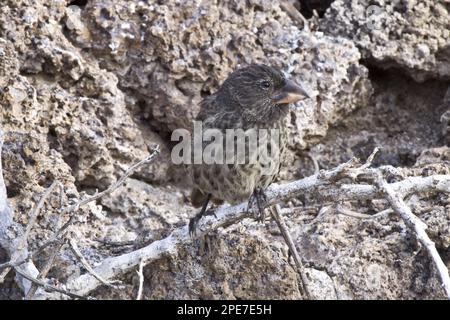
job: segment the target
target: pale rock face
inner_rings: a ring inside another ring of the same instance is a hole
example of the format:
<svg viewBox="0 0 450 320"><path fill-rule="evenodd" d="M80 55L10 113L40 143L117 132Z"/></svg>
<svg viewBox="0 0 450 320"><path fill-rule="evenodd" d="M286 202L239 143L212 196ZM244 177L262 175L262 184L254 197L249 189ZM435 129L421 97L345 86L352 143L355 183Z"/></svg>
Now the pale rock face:
<svg viewBox="0 0 450 320"><path fill-rule="evenodd" d="M215 91L235 67L255 62L271 64L284 70L292 79L305 85L313 97L293 107L287 120L290 151L280 181L313 173L313 161L320 168L329 168L355 155L365 158L377 144L385 147L377 163L404 167L405 174L448 174L448 127L450 122L448 97L449 55L448 6L438 1L409 1L407 6L386 0L385 13L372 22L389 27L369 30L365 18L366 2L336 0L321 19L311 18L312 32L306 32L273 1L174 1L90 0L81 8L62 0L3 0L0 9L0 126L5 133L2 161L9 202L16 222L26 225L30 210L51 182L57 179L64 187L63 201L70 203L84 194L103 189L118 178L128 166L145 157L154 144L159 144L163 152L155 161L139 171L117 192L79 210L80 221L75 233L83 253L94 265L107 257L130 251L165 236L173 229L184 225L196 212L186 199L187 189L172 182L185 179L170 163L170 132L176 128L188 127L198 112L200 99ZM438 280L425 253L413 254L416 241L405 237L403 223L387 217L381 220L361 221L331 213L317 217L317 210L304 214L302 204L322 207L305 194L291 203L299 212L287 222L310 275L316 298L442 298ZM199 242L189 244L176 256L170 256L146 268L144 296L148 298L263 298L300 298L295 269L287 257L286 247L272 222L263 226L248 220L211 235L209 251L203 251ZM449 247L449 199L443 196L430 199L417 199L417 208L439 250L445 252ZM60 222L59 197L57 193L50 196L31 235L31 250L50 237ZM48 277L64 282L67 278L85 271L65 248L58 257ZM129 286L119 292L102 287L92 295L99 298L134 298L135 273L131 272L122 279ZM0 298L20 297L11 277L0 288ZM116 247L103 242L132 241L131 245ZM354 204L354 210L367 210L366 204ZM40 263L48 256L46 252L35 260Z"/></svg>
<svg viewBox="0 0 450 320"><path fill-rule="evenodd" d="M421 0L403 1L395 0L381 1L378 5L372 1L355 1L335 0L320 23L320 27L326 34L342 36L354 41L364 58L371 60L379 67L387 68L394 67L400 68L416 80L421 81L432 78L450 79L450 62L448 58L450 51L449 7L447 1Z"/></svg>

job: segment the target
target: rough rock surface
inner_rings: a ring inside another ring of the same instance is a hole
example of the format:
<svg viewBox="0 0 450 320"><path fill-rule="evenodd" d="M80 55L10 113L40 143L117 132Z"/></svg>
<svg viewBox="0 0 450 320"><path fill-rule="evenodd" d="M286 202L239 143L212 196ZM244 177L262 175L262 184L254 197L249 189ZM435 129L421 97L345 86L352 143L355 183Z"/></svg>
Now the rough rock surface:
<svg viewBox="0 0 450 320"><path fill-rule="evenodd" d="M363 57L380 68L389 68L396 67L401 69L416 80L421 81L432 78L439 78L450 79L450 22L449 18L450 8L448 1L423 0L404 1L400 0L374 1L357 1L335 0L320 23L320 29L332 35L345 37L352 40L361 50Z"/></svg>
<svg viewBox="0 0 450 320"><path fill-rule="evenodd" d="M329 125L354 109L366 103L371 93L371 86L367 79L367 69L359 64L360 54L352 42L339 37L326 37L320 32L312 34L303 31L295 25L277 3L272 4L266 1L191 1L155 3L148 5L141 1L131 5L126 5L127 1L92 0L81 10L77 7L70 6L66 13L66 23L69 39L87 51L98 56L100 65L114 73L119 78L119 86L134 99L133 112L159 132L169 132L177 128L188 126L197 113L202 97L216 90L218 86L237 66L254 62L270 63L281 68L294 79L306 84L313 98L292 111L289 122L293 131L291 146L296 149L304 148L325 135Z"/></svg>
<svg viewBox="0 0 450 320"><path fill-rule="evenodd" d="M365 158L377 145L383 149L375 165L393 165L406 175L450 174L449 129L450 119L448 3L434 1L386 2L380 20L383 29L368 29L365 13L368 2L336 0L321 19L312 18L312 32L306 31L273 1L260 0L242 1L135 1L3 0L0 10L0 128L6 133L2 161L8 196L16 221L26 226L30 211L46 188L56 179L63 185L64 195L61 200L59 187L50 196L31 234L30 249L37 248L68 218L59 214L60 202L71 203L76 199L103 189L116 180L128 166L145 157L154 144L159 144L163 152L154 162L133 175L120 190L77 211L78 221L72 235L91 264L95 265L107 257L127 252L164 237L174 228L184 225L196 212L187 199L188 190L178 183L179 174L170 163L170 134L173 129L188 126L197 113L200 100L215 90L235 67L253 62L266 62L280 67L292 78L306 85L313 97L292 109L287 124L290 129L290 156L280 180L306 176L318 168L330 168L354 156ZM295 208L287 221L306 267L313 298L324 299L391 299L444 298L436 272L425 251L420 249L399 218L392 215L369 220L360 220L336 214L327 203L316 203L306 194L284 205ZM262 224L247 219L238 224L211 234L206 240L189 243L175 255L169 255L145 268L144 299L259 298L300 299L297 274L274 222ZM408 199L415 212L428 224L428 232L448 266L450 261L450 204L448 195L433 194L428 196ZM85 272L68 248L64 246L48 276L55 285ZM122 277L124 291L101 287L91 294L97 298L135 298L138 282L134 271ZM0 299L21 298L11 272L0 288ZM385 204L373 201L348 204L354 211L372 213L384 209ZM46 250L34 259L38 269L42 266L51 250ZM7 259L0 249L0 263Z"/></svg>

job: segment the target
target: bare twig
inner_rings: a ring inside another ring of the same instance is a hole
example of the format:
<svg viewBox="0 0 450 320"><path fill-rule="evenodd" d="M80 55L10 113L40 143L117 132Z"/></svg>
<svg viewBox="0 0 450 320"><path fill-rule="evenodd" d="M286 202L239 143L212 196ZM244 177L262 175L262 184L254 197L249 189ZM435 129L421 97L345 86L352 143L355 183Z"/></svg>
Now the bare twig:
<svg viewBox="0 0 450 320"><path fill-rule="evenodd" d="M168 237L154 242L143 248L115 257L108 258L95 268L95 272L107 280L115 278L129 271L134 267L138 266L141 261L147 264L173 252L177 251L180 245L191 242L191 238L189 234L186 225L173 231ZM247 217L247 203L243 203L235 206L221 206L216 212L217 219L212 216L204 217L199 223L197 237L202 237L207 233L221 227L227 226L235 223ZM300 193L311 191L321 185L327 184L327 180L322 180L316 175L301 180L283 185L274 185L269 188L266 193L269 203L281 202ZM403 194L407 194L413 192L426 192L434 190L438 184L447 185L450 181L450 175L446 176L417 177L413 182L407 179L404 180L405 186L400 182L390 184L393 189ZM67 287L76 293L85 295L99 286L101 282L90 274L84 274L76 278L69 280ZM369 185L356 185L352 192L346 194L346 198L350 200L358 200L362 194L364 198L374 198L380 195L378 189ZM335 177L338 171L337 168L332 170L333 174L326 174L327 177Z"/></svg>
<svg viewBox="0 0 450 320"><path fill-rule="evenodd" d="M294 242L286 225L283 219L281 213L281 207L277 204L270 208L271 214L278 226L294 260L297 270L297 271L300 276L300 282L299 280L300 286L301 294L305 296L308 299L310 299L310 295L307 287L308 281L304 271L304 268L301 261L300 255L299 255Z"/></svg>
<svg viewBox="0 0 450 320"><path fill-rule="evenodd" d="M143 270L144 264L144 260L141 260L140 264L139 262L139 267L138 271L136 271L138 275L139 279L139 283L138 292L136 299L137 300L141 300L142 296L144 280Z"/></svg>
<svg viewBox="0 0 450 320"><path fill-rule="evenodd" d="M103 191L80 201L62 210L62 214L75 212L79 207L113 192L121 186L130 175L131 175L140 167L151 162L156 156L160 152L159 145L156 145L153 149L152 153L144 159L134 164L126 170L124 174L113 184ZM67 233L70 226L76 221L73 214L69 219L54 235L35 251L32 255L35 255L42 251L43 249L56 242L60 242L55 253L55 250L52 261L63 244L61 240ZM115 288L119 287L114 284L119 281L108 281L104 279L98 274L97 274L84 257L76 244L73 240L69 242L72 251L74 254L85 268L92 276L103 284ZM32 288L29 297L31 297L36 292L36 288Z"/></svg>
<svg viewBox="0 0 450 320"><path fill-rule="evenodd" d="M272 185L266 191L267 205L272 205L293 198L299 194L316 190L322 190L333 189L332 193L336 198L340 196L349 200L372 199L380 196L380 192L376 187L369 185L344 185L336 187L330 183L354 167L357 162L354 158L350 161L328 171L321 170L318 174L293 182L282 185ZM177 251L179 247L192 241L186 226L174 230L165 238L154 242L145 247L119 256L108 258L95 268L95 272L107 280L112 279L132 270L142 261L146 264ZM202 237L206 234L221 227L229 226L247 217L247 202L233 206L221 206L216 211L216 216L207 216L201 219L197 228L196 237ZM420 177L408 178L400 182L392 183L391 187L402 194L426 192L438 189L442 191L447 190L445 186L450 186L450 175L440 175L442 176ZM68 281L67 287L79 294L87 294L101 284L98 280L90 274L84 274ZM348 191L342 195L342 188ZM313 194L319 196L317 192Z"/></svg>
<svg viewBox="0 0 450 320"><path fill-rule="evenodd" d="M17 268L16 267L15 272L19 274L23 277L34 283L39 286L43 287L46 290L61 293L70 297L78 299L87 299L86 297L73 293L63 289L61 289L52 285L48 284L41 280L39 280L24 272Z"/></svg>
<svg viewBox="0 0 450 320"><path fill-rule="evenodd" d="M341 205L337 205L336 208L336 212L339 214L345 215L351 217L361 219L372 219L387 215L393 212L393 210L389 208L381 211L375 214L364 214L353 211Z"/></svg>
<svg viewBox="0 0 450 320"><path fill-rule="evenodd" d="M144 165L149 163L154 160L154 158L161 152L158 144L152 150L151 154L142 160L136 163L129 167L121 177L114 183L102 192L97 193L78 202L70 206L63 210L63 213L66 213L76 211L80 207L88 203L96 200L102 197L111 193L120 187L130 175L131 175L139 168Z"/></svg>
<svg viewBox="0 0 450 320"><path fill-rule="evenodd" d="M363 170L369 168L372 164L375 157L379 151L380 150L379 147L376 147L369 156L366 161L363 165L358 168L361 170Z"/></svg>
<svg viewBox="0 0 450 320"><path fill-rule="evenodd" d="M286 13L289 17L295 21L300 22L303 26L305 31L310 31L309 25L308 22L300 12L289 2L285 0L281 0L283 1L280 1L280 6Z"/></svg>
<svg viewBox="0 0 450 320"><path fill-rule="evenodd" d="M11 247L18 248L18 244L24 248L24 241L17 239L13 241L6 235L2 237L2 232L5 232L12 224L17 225L13 222L11 213L6 201L6 191L1 174L1 161L0 163L0 243L7 241L11 241L11 243L3 246L9 248L11 258L9 262L0 264L0 270L7 269L14 267L17 274L25 274L29 277L22 276L32 282L27 284L20 284L26 294L29 290L27 288L31 289L32 283L38 284L39 280L31 276L30 272L38 276L39 272L30 260L32 256L40 252L49 245L59 241L67 232L70 225L74 222L73 214L65 225L55 233L55 235L34 252L30 254L26 248L22 250L16 250ZM140 167L152 161L160 151L159 146L155 146L152 153L144 159L133 165L122 175L118 181L105 190L101 192L80 201L62 210L62 214L75 212L81 206L98 199L106 195L111 193L122 185L124 181ZM55 185L53 183L50 189L46 192L34 211L32 213L29 225L23 235L20 239L27 239L30 231L39 212L46 198ZM0 151L3 141L3 134L0 129ZM33 292L31 292L29 298L37 290L33 287ZM7 270L2 271L3 277L7 274ZM0 283L3 281L0 275ZM18 229L22 229L18 224ZM30 280L31 277L35 281Z"/></svg>
<svg viewBox="0 0 450 320"><path fill-rule="evenodd" d="M319 199L325 199L329 201L373 199L379 197L384 197L380 189L375 186L367 184L340 184L335 182L342 178L350 177L354 173L364 173L360 168L355 158L330 170L323 170L312 176L293 182L281 185L271 185L266 191L267 207L295 197L299 194L307 192ZM192 241L187 225L173 230L167 237L152 243L142 248L119 256L107 258L92 270L104 279L108 281L132 270L141 263L145 265L160 258L174 253L182 246ZM403 180L389 185L394 191L403 196L413 193L432 192L450 192L450 175L437 175L428 177L410 177ZM196 237L201 237L214 230L234 224L247 217L247 202L233 206L223 205L216 210L216 216L207 216L201 219L198 225ZM87 273L71 279L67 283L67 289L80 295L86 295L103 283L90 273Z"/></svg>
<svg viewBox="0 0 450 320"><path fill-rule="evenodd" d="M435 264L442 282L442 285L449 300L450 298L450 278L448 269L436 249L434 242L430 239L425 231L427 229L427 225L421 221L418 217L414 215L409 207L405 204L403 200L385 180L379 172L376 176L376 183L385 195L395 212L400 215L410 229L413 230L416 237L419 242L424 245Z"/></svg>
<svg viewBox="0 0 450 320"><path fill-rule="evenodd" d="M90 202L98 199L101 197L111 193L121 186L129 176L133 174L138 168L152 161L160 151L158 144L153 150L151 154L144 159L136 163L126 170L126 172L121 176L119 180L103 191L80 201L64 209L63 209L62 213L70 213L77 210L80 207ZM6 262L7 263L0 264L0 270L5 268L14 267L24 263L32 257L35 256L41 252L47 247L52 244L59 241L63 236L65 236L70 226L75 220L73 214L66 223L49 239L42 245L34 251L26 256L19 260Z"/></svg>
<svg viewBox="0 0 450 320"><path fill-rule="evenodd" d="M152 150L151 154L142 160L134 164L128 168L125 172L118 180L103 191L95 194L79 201L63 209L62 214L72 213L76 211L80 207L98 199L106 195L110 194L120 187L126 180L129 176L133 174L138 168L153 161L155 157L159 154L160 150L159 145L156 145ZM70 226L74 223L75 219L73 214L66 223L48 240L37 250L39 252L49 245L53 243L58 239L62 238L67 232Z"/></svg>
<svg viewBox="0 0 450 320"><path fill-rule="evenodd" d="M51 253L46 262L42 268L37 278L39 280L45 279L48 273L51 269L54 263L57 256L65 244L63 241L60 241L51 252ZM59 209L62 209L64 204L64 195L65 197L64 189L64 185L61 183L59 183ZM39 287L34 282L25 297L26 300L32 300L36 292ZM57 215L56 228L57 231L60 227L61 221L61 215Z"/></svg>
<svg viewBox="0 0 450 320"><path fill-rule="evenodd" d="M328 186L319 185L315 186L317 191L315 195L316 200L325 201L331 201L336 202L340 201L361 200L370 200L380 196L379 191L376 186L369 184L342 184L338 185L326 185ZM415 193L440 192L450 193L450 175L431 175L433 176L423 177L415 176L406 178L401 181L395 182L390 184L396 193L403 197ZM311 177L297 181L286 184L281 188L282 193L289 192L285 188L297 190L299 183L305 184L316 183L314 180L314 176Z"/></svg>
<svg viewBox="0 0 450 320"><path fill-rule="evenodd" d="M40 211L44 205L47 198L53 190L57 184L55 180L50 186L44 193L40 199L37 205L31 210L28 223L25 231L19 241L13 255L12 255L10 263L14 265L16 261L20 260L23 255L21 254L23 251L27 242L30 233L35 223ZM0 282L3 282L4 277L9 273L11 267L6 267L0 275Z"/></svg>
<svg viewBox="0 0 450 320"><path fill-rule="evenodd" d="M116 283L120 283L120 281L108 281L104 279L99 275L95 272L81 252L75 240L73 239L69 239L69 243L71 250L78 259L85 269L98 280L103 284L110 287L115 288L120 288L114 284Z"/></svg>
<svg viewBox="0 0 450 320"><path fill-rule="evenodd" d="M344 215L355 218L362 219L370 219L374 217L373 215L364 214L353 211L341 205L337 205L336 208L336 212L339 214Z"/></svg>
<svg viewBox="0 0 450 320"><path fill-rule="evenodd" d="M21 237L23 234L23 230L22 226L14 221L12 211L8 204L7 199L6 187L3 178L2 165L0 157L0 246L5 249L11 259L12 263L1 264L7 268L15 266L15 268L33 275L39 272L32 262L23 258L28 256L28 252L26 248L21 250L17 250ZM31 282L23 277L19 276L16 276L16 282L25 293L29 289ZM0 127L0 156L3 147L3 132ZM7 271L0 276L0 283L2 283L7 273ZM18 260L24 260L20 265L14 266Z"/></svg>
<svg viewBox="0 0 450 320"><path fill-rule="evenodd" d="M313 163L314 170L314 174L316 174L320 171L320 167L318 162L315 156L312 155L310 151L308 154L307 154L309 158L310 158Z"/></svg>
<svg viewBox="0 0 450 320"><path fill-rule="evenodd" d="M51 253L50 257L48 259L36 279L41 280L45 279L53 264L57 256L64 245L64 242L61 241L55 248ZM30 289L26 295L24 300L32 300L39 286L35 283L33 283Z"/></svg>
<svg viewBox="0 0 450 320"><path fill-rule="evenodd" d="M25 231L20 241L19 240L18 249L21 250L26 245L29 234L31 231L35 223L40 211L45 203L45 202L47 198L51 193L57 185L57 181L54 181L50 186L44 193L40 199L38 203L31 212L30 215L28 223Z"/></svg>

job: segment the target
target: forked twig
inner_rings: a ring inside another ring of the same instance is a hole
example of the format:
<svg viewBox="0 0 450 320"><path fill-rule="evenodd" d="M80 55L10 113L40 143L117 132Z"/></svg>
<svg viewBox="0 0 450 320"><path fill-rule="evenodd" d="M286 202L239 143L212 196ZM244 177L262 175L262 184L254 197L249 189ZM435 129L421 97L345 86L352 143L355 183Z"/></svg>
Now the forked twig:
<svg viewBox="0 0 450 320"><path fill-rule="evenodd" d="M139 267L138 271L136 271L138 275L139 279L139 283L138 292L136 299L137 300L141 300L143 291L144 278L143 271L144 264L144 260L141 260L140 264L139 262Z"/></svg>
<svg viewBox="0 0 450 320"><path fill-rule="evenodd" d="M104 279L94 271L87 260L81 252L75 240L73 239L69 239L69 243L71 250L73 253L78 259L85 269L104 285L110 287L114 288L118 288L120 287L114 284L116 283L120 283L120 281L108 281Z"/></svg>
<svg viewBox="0 0 450 320"><path fill-rule="evenodd" d="M297 269L297 271L300 276L300 288L301 294L306 296L310 300L310 296L307 285L308 285L308 280L305 274L303 265L299 254L296 248L294 241L293 241L287 226L284 221L281 214L281 207L277 204L270 208L271 213L280 230L293 258Z"/></svg>
<svg viewBox="0 0 450 320"><path fill-rule="evenodd" d="M22 271L17 268L16 267L15 272L19 274L23 277L36 284L42 287L46 290L52 291L56 292L61 293L70 297L78 299L87 299L86 297L73 293L72 293L68 291L54 286L44 282L44 281L35 278Z"/></svg>
<svg viewBox="0 0 450 320"><path fill-rule="evenodd" d="M434 243L428 236L425 230L427 229L427 225L421 221L418 217L414 215L409 207L405 204L403 200L386 181L379 171L375 178L377 184L384 194L395 212L401 216L405 223L414 233L418 241L423 245L424 245L437 268L440 279L441 277L442 285L449 300L450 298L450 278L448 269L437 251Z"/></svg>

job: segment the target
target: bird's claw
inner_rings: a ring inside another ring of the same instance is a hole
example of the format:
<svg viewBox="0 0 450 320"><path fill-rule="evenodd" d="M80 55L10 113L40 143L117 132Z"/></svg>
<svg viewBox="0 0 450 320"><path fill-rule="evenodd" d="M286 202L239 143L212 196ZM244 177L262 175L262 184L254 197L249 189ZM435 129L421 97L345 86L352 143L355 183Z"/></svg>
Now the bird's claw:
<svg viewBox="0 0 450 320"><path fill-rule="evenodd" d="M206 210L205 214L204 214L205 216L212 215L217 219L217 216L214 209L211 208L211 209Z"/></svg>
<svg viewBox="0 0 450 320"><path fill-rule="evenodd" d="M196 235L196 230L198 223L199 219L196 215L195 217L191 218L188 225L189 234L191 238L194 238Z"/></svg>
<svg viewBox="0 0 450 320"><path fill-rule="evenodd" d="M247 208L247 212L253 211L252 212L255 220L259 222L263 223L265 219L265 209L267 201L267 197L262 189L255 189L249 200Z"/></svg>
<svg viewBox="0 0 450 320"><path fill-rule="evenodd" d="M216 216L215 210L211 209L207 210L205 212L195 216L194 217L190 219L188 226L189 233L192 239L193 238L196 236L196 231L198 223L203 215L213 215L217 220L217 214Z"/></svg>

